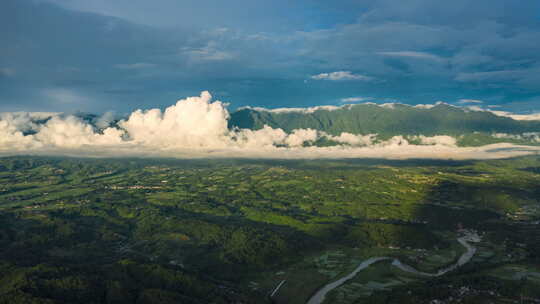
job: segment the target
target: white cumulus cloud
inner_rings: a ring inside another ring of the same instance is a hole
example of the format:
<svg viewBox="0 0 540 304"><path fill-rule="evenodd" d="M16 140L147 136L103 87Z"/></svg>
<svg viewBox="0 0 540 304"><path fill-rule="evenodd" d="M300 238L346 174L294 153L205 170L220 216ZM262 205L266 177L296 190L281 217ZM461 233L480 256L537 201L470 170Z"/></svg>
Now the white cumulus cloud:
<svg viewBox="0 0 540 304"><path fill-rule="evenodd" d="M357 74L355 74L349 71L337 71L335 72L325 73L321 73L316 75L312 75L310 79L319 80L341 81L348 80L369 81L373 80L373 78L368 76Z"/></svg>
<svg viewBox="0 0 540 304"><path fill-rule="evenodd" d="M451 136L441 135L432 136L430 137L422 135L417 135L419 136L413 136L412 139L414 139L419 140L421 144L426 145L439 145L451 147L456 147L457 145L457 139Z"/></svg>
<svg viewBox="0 0 540 304"><path fill-rule="evenodd" d="M0 113L0 155L18 155L22 154L109 157L140 156L145 157L178 157L187 158L200 157L293 158L411 158L468 159L496 158L540 153L540 147L516 146L509 144L500 144L482 147L462 148L456 146L456 140L449 136L435 136L429 137L421 135L409 138L398 135L383 141L377 140L377 134L353 134L344 132L338 135L332 135L312 129L296 129L289 133L266 126L259 130L228 128L229 113L224 103L212 100L210 93L202 92L200 96L186 98L165 109L136 110L126 119L113 123L114 114L106 113L91 124L78 117L54 113ZM340 143L336 146L320 147L311 145L316 141L324 138ZM410 144L411 140L418 140L421 144ZM530 134L521 136L536 137Z"/></svg>
<svg viewBox="0 0 540 304"><path fill-rule="evenodd" d="M540 120L540 113L524 114L516 114L504 111L500 111L488 110L490 112L498 116L507 117L511 118L515 120L530 121L535 121Z"/></svg>
<svg viewBox="0 0 540 304"><path fill-rule="evenodd" d="M373 98L369 97L350 97L346 98L343 98L339 101L342 103L348 103L365 102L371 100L373 100Z"/></svg>

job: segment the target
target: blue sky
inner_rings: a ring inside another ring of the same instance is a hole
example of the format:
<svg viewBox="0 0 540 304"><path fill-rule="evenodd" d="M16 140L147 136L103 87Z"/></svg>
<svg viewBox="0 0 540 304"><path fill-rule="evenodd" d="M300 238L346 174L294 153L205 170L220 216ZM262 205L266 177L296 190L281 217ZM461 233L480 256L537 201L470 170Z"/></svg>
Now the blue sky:
<svg viewBox="0 0 540 304"><path fill-rule="evenodd" d="M540 111L540 2L535 0L455 0L451 1L417 0L403 1L377 0L323 0L273 1L251 0L224 1L166 0L1 0L0 8L0 111L75 111L100 112L113 110L121 114L139 108L164 107L183 97L197 95L203 90L209 90L217 98L231 103L231 108L247 105L269 107L294 107L342 103L346 101L396 101L413 104L443 101L456 104L461 100L476 100L475 105L493 105L519 112Z"/></svg>

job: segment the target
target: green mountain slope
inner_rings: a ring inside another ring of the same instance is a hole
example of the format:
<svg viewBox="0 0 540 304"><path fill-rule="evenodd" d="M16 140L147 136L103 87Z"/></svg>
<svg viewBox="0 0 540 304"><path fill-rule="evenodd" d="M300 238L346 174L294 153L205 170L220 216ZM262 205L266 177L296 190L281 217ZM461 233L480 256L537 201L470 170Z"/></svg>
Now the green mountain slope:
<svg viewBox="0 0 540 304"><path fill-rule="evenodd" d="M428 136L439 135L446 135L457 136L478 133L492 134L496 133L519 134L529 132L540 132L540 121L518 121L510 118L497 116L489 112L471 111L444 104L439 104L431 108L422 108L396 104L391 107L384 107L373 104L361 104L348 106L333 110L321 109L310 111L282 112L244 108L232 113L228 126L242 128L259 129L266 125L276 128L281 128L287 132L301 128L310 128L326 132L335 135L345 132L356 134L379 134L380 138L385 138L397 135L416 135L420 134Z"/></svg>

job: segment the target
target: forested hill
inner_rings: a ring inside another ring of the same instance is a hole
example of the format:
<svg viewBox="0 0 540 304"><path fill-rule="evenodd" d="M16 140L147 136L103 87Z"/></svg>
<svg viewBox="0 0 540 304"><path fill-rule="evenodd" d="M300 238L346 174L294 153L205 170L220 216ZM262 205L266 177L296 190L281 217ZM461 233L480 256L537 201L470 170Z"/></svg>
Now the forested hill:
<svg viewBox="0 0 540 304"><path fill-rule="evenodd" d="M326 132L335 135L345 132L356 134L378 134L383 137L398 135L413 135L422 134L427 136L438 135L456 135L469 134L474 132L515 134L540 131L540 121L519 121L506 117L502 117L486 111L473 111L444 104L438 104L433 107L415 107L399 104L393 104L389 106L382 106L374 104L357 104L334 109L317 108L312 110L280 111L272 111L263 109L245 108L232 112L229 126L242 128L259 129L266 125L276 128L281 128L287 132L302 128L310 128Z"/></svg>

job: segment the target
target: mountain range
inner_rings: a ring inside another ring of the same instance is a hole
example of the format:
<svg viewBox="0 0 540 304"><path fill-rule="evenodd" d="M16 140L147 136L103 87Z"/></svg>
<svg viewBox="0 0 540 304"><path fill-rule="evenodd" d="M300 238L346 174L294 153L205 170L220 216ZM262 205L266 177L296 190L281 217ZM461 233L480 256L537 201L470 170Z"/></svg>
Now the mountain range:
<svg viewBox="0 0 540 304"><path fill-rule="evenodd" d="M504 141L516 143L537 143L537 132L540 132L540 121L532 121L518 120L508 117L500 116L488 111L481 111L439 103L435 105L415 106L400 104L389 104L381 105L369 103L365 104L347 105L339 107L328 106L298 109L293 108L287 109L242 108L232 113L229 122L229 128L235 128L260 129L267 125L273 128L280 128L287 132L297 129L313 129L325 132L332 135L338 135L343 132L355 134L377 134L379 139L387 139L394 136L409 136L422 135L427 136L446 135L458 138L458 144L462 146L473 146Z"/></svg>

